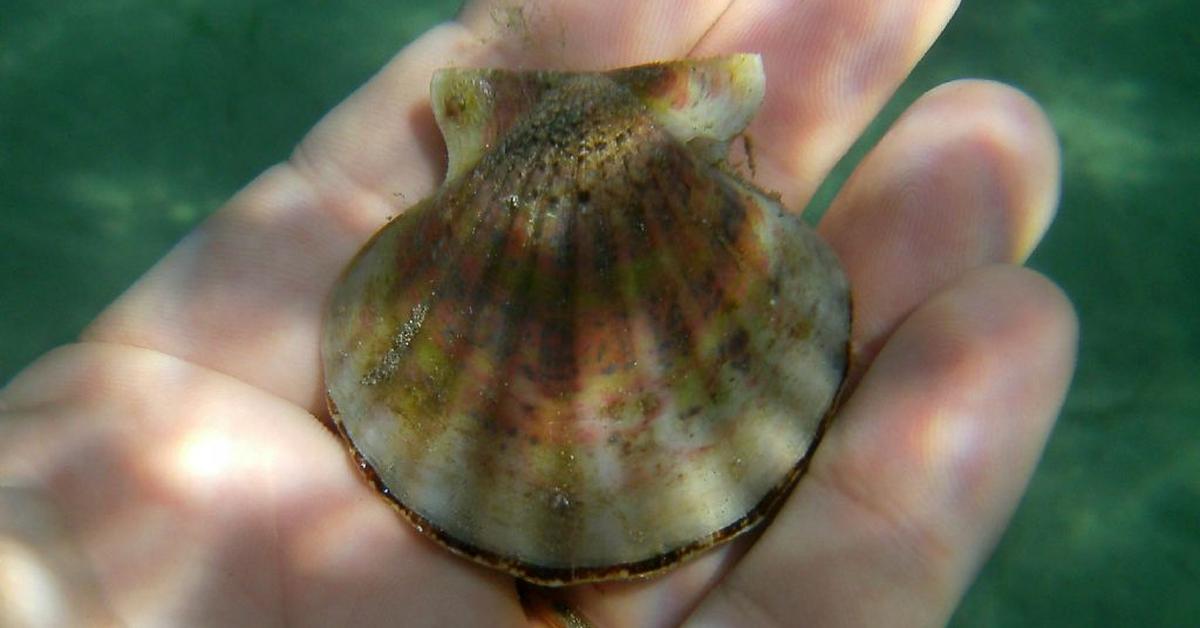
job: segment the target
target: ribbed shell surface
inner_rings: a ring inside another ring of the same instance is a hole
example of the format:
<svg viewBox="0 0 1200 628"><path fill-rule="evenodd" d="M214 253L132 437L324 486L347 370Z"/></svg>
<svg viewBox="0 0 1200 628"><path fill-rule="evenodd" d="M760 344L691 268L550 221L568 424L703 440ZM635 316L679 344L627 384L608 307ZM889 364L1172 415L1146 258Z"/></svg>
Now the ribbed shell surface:
<svg viewBox="0 0 1200 628"><path fill-rule="evenodd" d="M801 472L845 373L849 318L848 287L835 257L813 232L769 197L672 138L631 92L600 74L584 74L543 86L540 98L470 169L386 225L354 259L333 293L323 344L328 392L335 419L371 476L416 526L457 551L534 581L555 584L652 572L743 530L764 516Z"/></svg>

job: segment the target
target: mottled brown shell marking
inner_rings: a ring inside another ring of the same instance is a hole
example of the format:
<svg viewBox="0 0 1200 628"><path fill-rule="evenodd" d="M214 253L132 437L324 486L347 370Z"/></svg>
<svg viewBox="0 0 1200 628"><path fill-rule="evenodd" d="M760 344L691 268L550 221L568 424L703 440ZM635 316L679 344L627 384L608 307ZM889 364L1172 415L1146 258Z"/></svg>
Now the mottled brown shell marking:
<svg viewBox="0 0 1200 628"><path fill-rule="evenodd" d="M358 254L335 289L322 343L330 405L338 425L371 479L418 528L457 552L538 583L561 584L655 572L739 532L763 518L804 469L844 375L849 324L848 287L834 255L801 221L784 213L775 201L730 173L722 161L728 141L745 127L763 95L759 57L737 55L718 59L674 62L601 73L508 72L497 70L445 70L434 79L433 105L450 151L448 180L436 193L388 224Z"/></svg>

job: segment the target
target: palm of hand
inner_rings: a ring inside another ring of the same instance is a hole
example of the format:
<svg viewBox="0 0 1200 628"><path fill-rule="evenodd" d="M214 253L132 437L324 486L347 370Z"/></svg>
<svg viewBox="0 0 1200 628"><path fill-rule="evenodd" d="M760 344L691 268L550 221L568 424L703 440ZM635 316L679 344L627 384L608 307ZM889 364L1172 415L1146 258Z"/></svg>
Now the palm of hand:
<svg viewBox="0 0 1200 628"><path fill-rule="evenodd" d="M61 508L112 612L130 622L220 624L370 625L397 622L463 625L527 622L511 579L455 558L413 533L358 477L341 445L311 416L324 414L317 346L324 299L342 265L395 207L401 190L407 205L431 191L440 173L440 145L424 100L430 72L441 65L611 67L659 59L761 51L768 71L768 99L753 125L759 181L797 209L911 67L952 13L952 2L867 4L819 2L784 8L746 3L585 3L560 0L525 15L519 28L500 18L499 3L475 2L454 22L428 32L317 126L288 162L265 172L95 321L81 343L52 352L16 379L0 400L0 481L33 483ZM646 581L577 587L566 594L578 612L603 625L673 625L684 619L792 622L798 613L813 623L921 625L945 619L1016 504L1059 405L1073 361L1074 321L1062 296L1037 275L1007 265L1026 257L1049 222L1058 190L1054 138L1034 104L1002 85L967 82L941 88L920 99L857 170L820 226L846 264L855 292L856 387L804 480L764 535L707 554L665 576Z"/></svg>

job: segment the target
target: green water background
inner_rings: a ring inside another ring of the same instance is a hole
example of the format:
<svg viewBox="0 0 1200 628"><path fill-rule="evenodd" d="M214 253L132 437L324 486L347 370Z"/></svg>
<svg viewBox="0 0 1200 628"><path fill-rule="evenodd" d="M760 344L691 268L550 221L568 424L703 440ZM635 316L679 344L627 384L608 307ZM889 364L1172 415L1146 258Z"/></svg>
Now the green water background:
<svg viewBox="0 0 1200 628"><path fill-rule="evenodd" d="M996 78L1022 87L1045 105L1062 139L1065 184L1059 218L1030 264L1062 284L1079 309L1082 325L1080 366L1062 417L1013 524L953 619L956 626L1200 626L1200 207L1196 201L1200 170L1200 6L1192 0L1107 1L967 0L950 27L867 135L822 189L815 204L827 202L854 163L895 117L922 92L944 81L964 77ZM369 76L406 42L457 10L454 2L210 0L4 1L0 5L0 381L5 381L42 351L71 340L94 315L168 250L180 237L262 169L283 158L315 120Z"/></svg>

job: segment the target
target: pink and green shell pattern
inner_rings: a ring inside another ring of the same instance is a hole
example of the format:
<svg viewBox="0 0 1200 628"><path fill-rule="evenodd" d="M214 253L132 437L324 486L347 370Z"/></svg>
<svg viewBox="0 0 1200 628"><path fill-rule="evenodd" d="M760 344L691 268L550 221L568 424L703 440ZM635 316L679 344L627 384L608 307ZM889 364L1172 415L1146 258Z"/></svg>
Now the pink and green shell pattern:
<svg viewBox="0 0 1200 628"><path fill-rule="evenodd" d="M440 70L432 80L432 106L449 151L448 177L437 191L384 226L353 259L333 292L322 347L331 412L368 477L418 529L461 554L536 583L561 584L654 573L745 530L769 514L803 471L821 433L845 374L850 320L849 288L834 254L800 219L783 211L776 199L743 180L725 163L730 141L743 132L764 97L765 82L759 56L740 54L720 58L659 63L598 73L453 69Z"/></svg>

